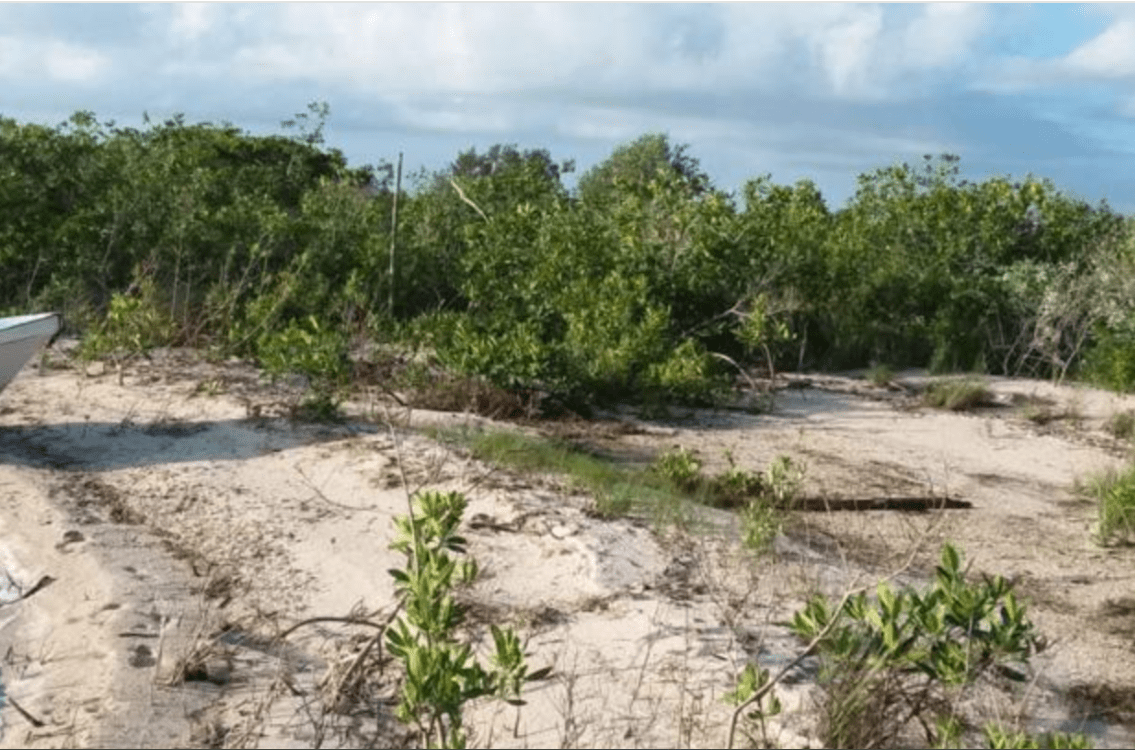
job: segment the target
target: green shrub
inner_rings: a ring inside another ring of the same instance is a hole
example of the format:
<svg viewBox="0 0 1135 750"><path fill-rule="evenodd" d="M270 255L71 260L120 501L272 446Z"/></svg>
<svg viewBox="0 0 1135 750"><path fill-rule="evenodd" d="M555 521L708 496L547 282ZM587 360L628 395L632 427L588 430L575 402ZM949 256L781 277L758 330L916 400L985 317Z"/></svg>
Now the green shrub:
<svg viewBox="0 0 1135 750"><path fill-rule="evenodd" d="M779 455L770 465L765 473L768 494L774 503L781 509L789 509L802 490L805 471L805 467L801 464L795 463L788 455Z"/></svg>
<svg viewBox="0 0 1135 750"><path fill-rule="evenodd" d="M1038 641L1033 626L1012 592L1012 585L999 576L974 585L965 580L958 552L949 544L944 545L933 585L922 593L909 588L896 591L886 582L878 584L873 602L862 592L847 597L835 608L826 597L816 596L791 620L790 629L807 642L819 637L820 684L824 693L821 723L821 742L828 747L881 747L898 740L911 722L918 722L931 746L943 746L953 713L951 697L957 699L969 684L998 668L1003 674L1025 676L1011 666L1026 664Z"/></svg>
<svg viewBox="0 0 1135 750"><path fill-rule="evenodd" d="M685 491L693 491L700 483L702 462L687 449L678 449L678 450L662 454L656 460L654 468L656 472L670 480L677 487Z"/></svg>
<svg viewBox="0 0 1135 750"><path fill-rule="evenodd" d="M1114 413L1109 419L1105 425L1105 429L1116 438L1122 440L1131 440L1135 433L1135 412L1130 411Z"/></svg>
<svg viewBox="0 0 1135 750"><path fill-rule="evenodd" d="M714 361L702 348L691 339L685 339L665 360L648 365L643 381L646 390L660 392L684 403L695 404L711 404L717 402L726 392L728 385L723 376L718 372Z"/></svg>
<svg viewBox="0 0 1135 750"><path fill-rule="evenodd" d="M148 278L138 279L138 292L134 295L114 294L105 318L86 334L79 355L87 360L103 356L128 357L148 354L151 349L172 343L176 333L176 327L170 318L166 307L159 301L154 282Z"/></svg>
<svg viewBox="0 0 1135 750"><path fill-rule="evenodd" d="M1126 393L1135 390L1135 334L1125 330L1114 331L1106 329L1101 326L1097 331L1096 343L1085 353L1079 374L1088 381L1119 393Z"/></svg>
<svg viewBox="0 0 1135 750"><path fill-rule="evenodd" d="M764 494L769 488L769 484L764 474L748 472L735 466L731 456L727 451L726 455L731 467L724 472L710 479L709 484L710 493L716 505L723 507L734 507L743 504L753 497Z"/></svg>
<svg viewBox="0 0 1135 750"><path fill-rule="evenodd" d="M399 536L390 547L406 555L406 566L390 570L404 610L385 631L389 652L403 663L406 673L395 714L401 722L417 727L428 747L464 748L463 707L469 701L490 695L518 705L523 682L547 677L550 668L529 675L519 638L513 630L490 625L495 648L492 669L486 669L473 655L471 646L456 639L456 631L464 621L464 609L453 598L455 587L471 583L478 573L475 560L461 560L452 555L464 555L466 542L457 532L467 505L466 496L456 492L445 493L430 491L414 496L410 515L394 517Z"/></svg>
<svg viewBox="0 0 1135 750"><path fill-rule="evenodd" d="M321 325L313 315L301 324L293 320L284 331L263 334L258 341L259 362L274 379L289 374L299 374L308 380L308 390L300 407L305 414L319 418L331 418L337 414L341 397L349 376L349 364L346 338L340 334Z"/></svg>
<svg viewBox="0 0 1135 750"><path fill-rule="evenodd" d="M748 549L754 552L760 553L766 550L781 531L784 523L783 515L770 501L767 497L758 496L751 499L740 511L742 536L742 544Z"/></svg>
<svg viewBox="0 0 1135 750"><path fill-rule="evenodd" d="M748 493L747 501L741 511L742 541L745 547L755 552L764 552L783 529L786 511L791 509L802 489L805 470L804 466L793 462L789 456L779 455L762 474L744 476L742 480ZM736 473L734 468L726 476Z"/></svg>

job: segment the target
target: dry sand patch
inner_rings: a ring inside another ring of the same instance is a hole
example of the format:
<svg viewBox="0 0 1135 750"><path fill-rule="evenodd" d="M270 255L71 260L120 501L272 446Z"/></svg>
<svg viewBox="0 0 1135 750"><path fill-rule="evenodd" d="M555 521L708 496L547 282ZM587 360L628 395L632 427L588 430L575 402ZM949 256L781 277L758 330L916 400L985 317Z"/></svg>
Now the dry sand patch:
<svg viewBox="0 0 1135 750"><path fill-rule="evenodd" d="M527 706L475 705L469 713L476 743L498 745L718 746L724 739L730 711L720 700L747 659L775 668L800 648L777 622L787 618L811 589L837 593L851 581L889 573L918 543L915 565L902 580L915 584L932 568L941 540L958 542L977 570L1012 576L1034 601L1032 615L1053 646L1037 659L1041 688L1068 687L1122 708L1135 683L1132 550L1101 550L1089 540L1093 509L1074 502L1068 487L1076 475L1121 461L1118 447L1098 429L1112 412L1135 405L1103 393L997 379L991 387L1008 404L1021 393L1075 406L1079 427L1060 420L1037 426L1007 407L960 415L916 408L906 390L884 391L850 378L810 376L813 387L781 391L773 414L698 411L653 424L622 413L604 421L555 427L614 456L637 463L676 445L697 450L710 472L726 467L725 450L743 469L760 470L782 453L808 465L806 493L818 497L935 494L964 496L971 510L918 513L887 511L808 513L778 545L778 556L756 564L737 553L736 520L726 512L704 511L715 532L693 536L658 530L636 519L601 520L588 513L589 499L548 481L496 471L405 428L357 418L336 426L302 425L281 416L294 391L260 385L255 372L237 363L214 365L175 351L114 373L91 377L78 369L28 370L8 388L0 405L0 510L9 573L23 584L45 574L57 580L25 601L3 608L1 682L42 728L5 708L1 741L5 746L248 744L306 747L319 743L405 742L390 716L393 670L382 691L338 714L323 712L324 676L357 656L370 632L334 623L306 625L281 643L271 637L310 617L360 615L381 619L392 605L392 518L406 511L403 469L410 485L460 490L468 494L467 537L485 575L468 594L468 635L483 642L489 623L518 623L533 667L554 666L554 678L530 686ZM799 744L809 735L809 681L806 668L781 685L790 712L775 728L784 744ZM468 415L414 412L409 426L488 422ZM1133 718L1117 708L1102 743L1120 747L1132 737L1119 725ZM358 415L382 413L375 402L354 406Z"/></svg>

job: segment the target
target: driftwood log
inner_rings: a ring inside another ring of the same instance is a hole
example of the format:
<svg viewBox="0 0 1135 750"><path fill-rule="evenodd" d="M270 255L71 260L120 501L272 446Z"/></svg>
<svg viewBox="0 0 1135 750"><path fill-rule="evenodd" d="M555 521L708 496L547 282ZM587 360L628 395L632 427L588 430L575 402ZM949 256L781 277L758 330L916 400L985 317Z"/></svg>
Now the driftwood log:
<svg viewBox="0 0 1135 750"><path fill-rule="evenodd" d="M922 512L941 509L968 509L973 507L971 502L957 498L948 497L884 496L882 497L846 498L806 497L795 499L787 509L817 512L818 511L849 511L894 510L910 512Z"/></svg>

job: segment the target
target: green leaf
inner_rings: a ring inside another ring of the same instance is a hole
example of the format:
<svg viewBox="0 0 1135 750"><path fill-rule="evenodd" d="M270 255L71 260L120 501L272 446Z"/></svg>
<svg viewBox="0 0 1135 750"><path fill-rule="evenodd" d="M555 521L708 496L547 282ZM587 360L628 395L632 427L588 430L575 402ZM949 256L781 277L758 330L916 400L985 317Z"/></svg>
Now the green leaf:
<svg viewBox="0 0 1135 750"><path fill-rule="evenodd" d="M948 573L956 575L960 570L960 557L956 549L951 544L944 544L941 556L942 566Z"/></svg>
<svg viewBox="0 0 1135 750"><path fill-rule="evenodd" d="M877 594L879 602L883 609L883 612L890 617L894 616L896 612L894 591L884 582L880 582L877 587Z"/></svg>

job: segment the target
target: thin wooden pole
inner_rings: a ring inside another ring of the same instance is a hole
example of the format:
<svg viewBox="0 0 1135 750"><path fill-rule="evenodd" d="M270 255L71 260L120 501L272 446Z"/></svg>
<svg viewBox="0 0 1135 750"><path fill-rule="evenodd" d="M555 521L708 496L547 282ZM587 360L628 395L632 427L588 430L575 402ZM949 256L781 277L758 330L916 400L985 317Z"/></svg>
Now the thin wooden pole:
<svg viewBox="0 0 1135 750"><path fill-rule="evenodd" d="M389 262L388 314L393 318L394 308L395 264L395 253L397 230L397 220L398 200L402 170L403 153L399 152L396 181L396 188L394 193L392 209L392 217L391 240Z"/></svg>

